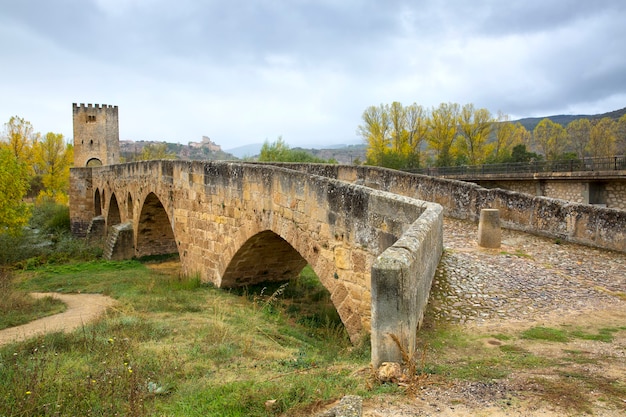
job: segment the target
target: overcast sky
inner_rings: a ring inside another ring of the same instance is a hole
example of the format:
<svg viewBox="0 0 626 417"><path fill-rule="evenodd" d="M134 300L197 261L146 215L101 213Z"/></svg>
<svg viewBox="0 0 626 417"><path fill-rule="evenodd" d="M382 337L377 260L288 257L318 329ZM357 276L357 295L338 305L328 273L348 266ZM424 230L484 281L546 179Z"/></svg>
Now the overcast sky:
<svg viewBox="0 0 626 417"><path fill-rule="evenodd" d="M4 125L13 114L25 118L42 134L50 131L72 137L72 102L119 105L120 139L155 140L186 144L207 135L224 149L276 139L280 135L291 146L362 142L355 131L367 106L398 101L406 105L415 102L429 108L442 102L471 103L495 113L500 110L515 118L561 114L596 114L626 107L626 0L449 0L351 0L0 0L0 120Z"/></svg>

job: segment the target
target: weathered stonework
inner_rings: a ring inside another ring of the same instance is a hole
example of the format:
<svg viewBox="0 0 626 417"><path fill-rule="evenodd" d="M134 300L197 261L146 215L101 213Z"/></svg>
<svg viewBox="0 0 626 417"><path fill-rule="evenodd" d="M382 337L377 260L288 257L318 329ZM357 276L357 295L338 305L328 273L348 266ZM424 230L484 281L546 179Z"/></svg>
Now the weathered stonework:
<svg viewBox="0 0 626 417"><path fill-rule="evenodd" d="M119 143L118 106L91 104L86 105L73 103L74 166L78 167L104 165L109 165L119 163L120 152Z"/></svg>
<svg viewBox="0 0 626 417"><path fill-rule="evenodd" d="M564 177L560 179L530 179L508 180L488 180L474 181L479 185L488 189L497 188L532 195L564 200L575 203L599 205L622 210L626 210L626 179L622 178L615 178L600 180L579 179L568 177Z"/></svg>
<svg viewBox="0 0 626 417"><path fill-rule="evenodd" d="M536 196L498 189L487 189L472 183L432 177L373 167L305 164L278 164L309 173L353 182L393 193L440 204L444 207L445 215L478 222L481 208L499 209L502 227L611 250L626 252L626 211L605 207L574 203L563 200Z"/></svg>
<svg viewBox="0 0 626 417"><path fill-rule="evenodd" d="M147 161L120 165L71 169L77 194L71 197L71 204L82 203L90 212L76 214L71 223L82 224L84 218L101 213L104 219L109 240L106 252L110 258L151 255L178 252L184 274L200 276L202 280L224 288L269 281L283 281L296 277L305 265L309 264L331 294L331 298L352 340L356 342L371 330L374 363L401 359L400 352L387 333L395 333L411 350L415 343L415 334L425 308L434 272L442 252L442 208L438 205L329 178L272 166L218 162ZM110 238L118 234L126 239L123 243ZM379 296L372 298L373 289Z"/></svg>

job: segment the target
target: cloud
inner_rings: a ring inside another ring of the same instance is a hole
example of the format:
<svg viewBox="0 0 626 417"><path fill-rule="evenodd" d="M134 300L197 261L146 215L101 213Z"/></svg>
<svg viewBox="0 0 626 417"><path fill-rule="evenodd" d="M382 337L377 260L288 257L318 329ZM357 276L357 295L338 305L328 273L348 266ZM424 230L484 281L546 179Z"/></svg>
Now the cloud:
<svg viewBox="0 0 626 417"><path fill-rule="evenodd" d="M15 113L31 121L37 130L59 132L71 137L71 102L88 102L120 105L120 132L123 139L150 139L186 142L207 135L219 144L235 146L283 136L289 144L360 141L355 132L365 107L395 101L435 106L442 102L470 103L519 117L566 113L595 113L625 107L626 74L626 3L620 0L503 2L492 0L469 2L344 0L235 0L231 1L159 0L64 0L56 2L30 0L0 5L0 44L5 58L0 85L7 99L0 103L0 117L7 119Z"/></svg>

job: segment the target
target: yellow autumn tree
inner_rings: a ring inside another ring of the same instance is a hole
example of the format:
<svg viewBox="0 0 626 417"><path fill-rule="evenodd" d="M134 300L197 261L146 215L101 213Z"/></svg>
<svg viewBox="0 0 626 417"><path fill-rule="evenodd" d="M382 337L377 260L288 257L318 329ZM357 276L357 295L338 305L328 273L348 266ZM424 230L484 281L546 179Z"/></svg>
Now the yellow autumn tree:
<svg viewBox="0 0 626 417"><path fill-rule="evenodd" d="M461 152L461 158L466 161L470 165L478 165L484 163L495 146L487 143L494 121L489 111L483 108L477 109L470 103L462 106L459 118L459 137L458 148Z"/></svg>
<svg viewBox="0 0 626 417"><path fill-rule="evenodd" d="M590 138L587 149L588 154L594 157L609 157L615 155L616 147L616 131L617 125L611 118L605 117L592 124L590 134Z"/></svg>
<svg viewBox="0 0 626 417"><path fill-rule="evenodd" d="M73 146L65 143L63 135L49 132L39 141L33 147L33 151L34 169L36 174L41 177L41 181L43 188L39 193L38 200L52 200L60 204L68 204L69 182L69 173L70 167L73 161Z"/></svg>
<svg viewBox="0 0 626 417"><path fill-rule="evenodd" d="M364 140L367 145L367 151L366 153L367 163L371 165L383 165L384 160L390 144L390 122L388 113L384 105L382 104L378 106L371 106L366 109L362 115L362 124L357 127L357 132Z"/></svg>
<svg viewBox="0 0 626 417"><path fill-rule="evenodd" d="M556 160L562 155L568 146L567 135L565 129L559 124L554 122L548 118L543 118L533 130L533 137L542 152L548 160Z"/></svg>
<svg viewBox="0 0 626 417"><path fill-rule="evenodd" d="M569 139L569 143L572 149L577 155L581 159L585 157L589 145L591 133L591 122L585 118L577 119L567 124L566 131Z"/></svg>
<svg viewBox="0 0 626 417"><path fill-rule="evenodd" d="M29 178L27 166L16 158L11 148L5 142L0 145L0 234L6 233L17 234L27 222L30 217L30 208L22 201L29 187Z"/></svg>
<svg viewBox="0 0 626 417"><path fill-rule="evenodd" d="M431 112L431 116L429 120L429 128L427 138L428 143L430 147L434 152L435 156L435 164L438 166L449 166L453 164L453 156L451 151L457 134L457 127L459 119L459 105L456 103L441 103L437 108L433 108Z"/></svg>

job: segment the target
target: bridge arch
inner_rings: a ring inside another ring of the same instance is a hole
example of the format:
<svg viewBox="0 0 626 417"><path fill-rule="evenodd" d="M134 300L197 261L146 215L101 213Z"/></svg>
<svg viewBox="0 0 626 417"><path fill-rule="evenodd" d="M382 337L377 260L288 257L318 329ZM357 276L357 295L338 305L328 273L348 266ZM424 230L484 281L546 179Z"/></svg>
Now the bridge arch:
<svg viewBox="0 0 626 417"><path fill-rule="evenodd" d="M127 219L128 221L132 221L134 217L133 211L134 209L133 203L133 199L131 193L129 192L127 196L126 206L127 210Z"/></svg>
<svg viewBox="0 0 626 417"><path fill-rule="evenodd" d="M102 207L100 191L99 189L96 189L94 195L94 217L101 216L102 214Z"/></svg>
<svg viewBox="0 0 626 417"><path fill-rule="evenodd" d="M307 260L288 242L277 234L270 230L264 230L247 239L230 260L222 277L220 287L235 287L269 281L286 281L297 276L307 264Z"/></svg>
<svg viewBox="0 0 626 417"><path fill-rule="evenodd" d="M340 282L336 270L336 261L335 252L324 249L317 243L307 238L304 231L297 232L292 230L281 235L269 229L265 229L243 240L238 249L230 259L218 285L225 288L247 285L252 285L265 282L284 282L298 277L305 266L309 264L324 287L329 291L333 305L347 330L352 342L358 342L362 332L363 324L358 313L359 307L354 301L344 283Z"/></svg>
<svg viewBox="0 0 626 417"><path fill-rule="evenodd" d="M154 192L150 192L146 197L141 206L141 211L136 226L136 256L140 257L144 256L177 253L178 249L175 238L170 219L164 206L159 198Z"/></svg>
<svg viewBox="0 0 626 417"><path fill-rule="evenodd" d="M109 231L113 226L121 223L121 215L117 199L115 193L111 193L111 198L109 203L109 207L107 213L106 226Z"/></svg>

